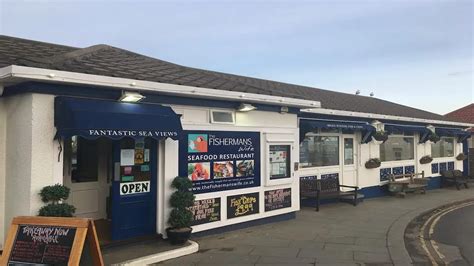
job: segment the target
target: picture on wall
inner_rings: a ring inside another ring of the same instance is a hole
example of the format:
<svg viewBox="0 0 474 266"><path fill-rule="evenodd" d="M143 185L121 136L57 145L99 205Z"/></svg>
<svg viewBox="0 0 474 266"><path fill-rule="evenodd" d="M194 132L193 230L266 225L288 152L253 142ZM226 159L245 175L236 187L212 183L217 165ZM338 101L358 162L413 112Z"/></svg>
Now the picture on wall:
<svg viewBox="0 0 474 266"><path fill-rule="evenodd" d="M237 171L236 175L237 177L246 176L253 176L254 174L254 160L239 160L241 161L237 161Z"/></svg>
<svg viewBox="0 0 474 266"><path fill-rule="evenodd" d="M192 192L196 194L238 189L260 186L261 181L260 170L260 132L218 131L184 131L179 144L179 174L183 176L188 176L193 182Z"/></svg>
<svg viewBox="0 0 474 266"><path fill-rule="evenodd" d="M191 153L203 153L208 151L208 135L206 134L189 134L188 137L188 152Z"/></svg>
<svg viewBox="0 0 474 266"><path fill-rule="evenodd" d="M208 162L197 162L195 163L189 163L188 166L188 178L192 180L192 181L205 180L209 180L210 178L210 163Z"/></svg>
<svg viewBox="0 0 474 266"><path fill-rule="evenodd" d="M213 165L213 177L216 178L229 178L234 177L234 163L231 161L223 161L221 162L214 162Z"/></svg>

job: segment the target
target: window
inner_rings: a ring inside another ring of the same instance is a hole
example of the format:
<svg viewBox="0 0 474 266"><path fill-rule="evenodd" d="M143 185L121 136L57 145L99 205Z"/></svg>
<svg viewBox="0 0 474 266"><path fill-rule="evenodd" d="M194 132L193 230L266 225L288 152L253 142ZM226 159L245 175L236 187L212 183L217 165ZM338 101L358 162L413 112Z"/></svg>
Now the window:
<svg viewBox="0 0 474 266"><path fill-rule="evenodd" d="M211 110L211 123L228 124L234 124L235 122L234 116L234 112L230 111L221 111Z"/></svg>
<svg viewBox="0 0 474 266"><path fill-rule="evenodd" d="M354 163L354 148L353 139L351 138L344 138L344 165L353 165Z"/></svg>
<svg viewBox="0 0 474 266"><path fill-rule="evenodd" d="M313 167L330 166L339 165L339 137L335 136L309 136L302 143L300 149L300 164L302 168L309 167Z"/></svg>
<svg viewBox="0 0 474 266"><path fill-rule="evenodd" d="M291 157L290 159L291 153L291 145L270 145L269 148L270 172L270 180L274 179L287 178L291 176Z"/></svg>
<svg viewBox="0 0 474 266"><path fill-rule="evenodd" d="M71 179L72 183L91 182L98 182L98 142L95 140L88 140L77 136L73 136L67 143L70 154L70 167Z"/></svg>
<svg viewBox="0 0 474 266"><path fill-rule="evenodd" d="M380 145L380 159L382 162L389 161L412 160L414 159L414 137L393 136L389 136L388 140L384 143Z"/></svg>
<svg viewBox="0 0 474 266"><path fill-rule="evenodd" d="M431 154L433 158L448 157L453 157L454 155L454 138L448 137L441 137L440 141L431 144Z"/></svg>

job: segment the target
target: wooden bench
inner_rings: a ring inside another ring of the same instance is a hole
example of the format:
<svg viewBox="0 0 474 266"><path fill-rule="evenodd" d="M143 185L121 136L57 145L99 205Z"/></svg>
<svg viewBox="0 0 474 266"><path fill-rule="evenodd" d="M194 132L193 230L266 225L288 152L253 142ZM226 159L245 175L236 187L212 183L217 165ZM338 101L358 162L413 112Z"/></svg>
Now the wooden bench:
<svg viewBox="0 0 474 266"><path fill-rule="evenodd" d="M388 186L389 191L396 196L405 197L406 193L412 193L419 192L425 195L428 184L429 178L425 178L424 171L420 173L416 173L396 175L390 175L390 180Z"/></svg>
<svg viewBox="0 0 474 266"><path fill-rule="evenodd" d="M316 211L319 211L320 201L322 199L349 199L355 207L357 204L357 195L358 187L354 186L348 186L339 184L339 179L337 178L322 179L310 178L301 178L300 181L300 197L310 199L316 199ZM341 191L341 187L353 189L348 191Z"/></svg>
<svg viewBox="0 0 474 266"><path fill-rule="evenodd" d="M455 185L457 190L460 190L461 186L463 186L468 189L468 183L472 183L472 179L465 176L464 177L462 171L458 170L447 170L445 171L441 171L442 187L446 187L449 183Z"/></svg>

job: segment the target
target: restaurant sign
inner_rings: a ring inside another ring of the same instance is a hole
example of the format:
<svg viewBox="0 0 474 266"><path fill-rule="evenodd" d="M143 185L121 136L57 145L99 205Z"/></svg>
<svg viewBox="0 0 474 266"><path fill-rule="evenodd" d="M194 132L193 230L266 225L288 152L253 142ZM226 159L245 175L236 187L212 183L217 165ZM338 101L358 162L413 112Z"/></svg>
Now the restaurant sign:
<svg viewBox="0 0 474 266"><path fill-rule="evenodd" d="M260 186L260 132L206 131L184 131L180 143L179 152L180 156L179 169L180 176L187 176L193 183L192 191L196 194L253 187Z"/></svg>
<svg viewBox="0 0 474 266"><path fill-rule="evenodd" d="M197 225L213 222L221 220L220 216L221 208L221 198L213 198L209 199L198 200L194 201L194 205L187 209L191 211L193 217L192 226Z"/></svg>
<svg viewBox="0 0 474 266"><path fill-rule="evenodd" d="M279 189L267 191L265 191L265 210L266 212L279 209L292 207L291 206L291 188L287 188L283 189Z"/></svg>
<svg viewBox="0 0 474 266"><path fill-rule="evenodd" d="M229 196L227 198L227 219L235 218L259 213L259 193L257 192L255 193L243 194L239 195Z"/></svg>

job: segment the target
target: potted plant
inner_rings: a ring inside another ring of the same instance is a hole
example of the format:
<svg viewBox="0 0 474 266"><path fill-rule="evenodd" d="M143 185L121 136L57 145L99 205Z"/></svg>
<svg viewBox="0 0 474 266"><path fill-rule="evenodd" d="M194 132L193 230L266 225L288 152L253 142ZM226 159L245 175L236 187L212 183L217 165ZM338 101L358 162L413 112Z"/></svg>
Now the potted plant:
<svg viewBox="0 0 474 266"><path fill-rule="evenodd" d="M457 155L456 158L457 160L461 161L467 159L467 156L463 153L461 153Z"/></svg>
<svg viewBox="0 0 474 266"><path fill-rule="evenodd" d="M424 156L419 160L420 164L427 164L432 162L433 160L433 158L431 156L427 155L425 156Z"/></svg>
<svg viewBox="0 0 474 266"><path fill-rule="evenodd" d="M190 190L192 187L192 182L186 177L181 177L177 176L173 181L171 185L172 189L173 188L177 190L173 193L170 198L170 204L172 208L168 222L170 227L166 229L167 235L172 245L181 245L185 243L190 237L192 232L191 223L193 218L192 213L188 208L193 206L195 197Z"/></svg>
<svg viewBox="0 0 474 266"><path fill-rule="evenodd" d="M49 204L40 208L38 216L63 217L71 217L74 215L76 208L73 206L62 201L67 200L69 196L70 192L69 188L61 184L57 184L52 186L47 186L42 189L39 194L43 202Z"/></svg>
<svg viewBox="0 0 474 266"><path fill-rule="evenodd" d="M436 133L432 133L429 137L428 140L434 143L437 143L440 139L440 135L439 137Z"/></svg>
<svg viewBox="0 0 474 266"><path fill-rule="evenodd" d="M376 131L372 136L373 139L380 142L384 143L388 138L388 133L386 131L380 130L382 131Z"/></svg>
<svg viewBox="0 0 474 266"><path fill-rule="evenodd" d="M373 159L370 159L365 163L365 167L368 169L372 169L380 167L381 163L380 159L376 158L371 158Z"/></svg>

